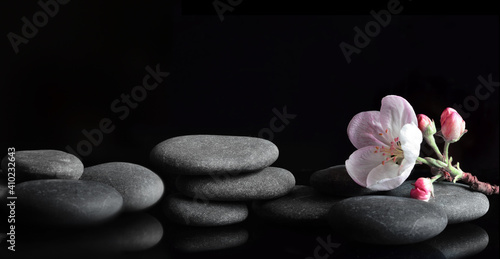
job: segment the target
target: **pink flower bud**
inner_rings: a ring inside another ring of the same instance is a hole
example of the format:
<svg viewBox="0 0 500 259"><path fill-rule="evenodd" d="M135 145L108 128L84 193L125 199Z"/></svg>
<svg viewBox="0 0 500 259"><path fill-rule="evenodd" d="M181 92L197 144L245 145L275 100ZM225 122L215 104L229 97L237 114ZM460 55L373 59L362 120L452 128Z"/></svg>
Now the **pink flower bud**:
<svg viewBox="0 0 500 259"><path fill-rule="evenodd" d="M443 112L440 119L441 125L441 133L446 142L452 143L458 141L464 133L468 132L465 128L465 122L455 109L447 107Z"/></svg>
<svg viewBox="0 0 500 259"><path fill-rule="evenodd" d="M432 182L430 178L426 178L420 177L422 178L418 178L414 184L415 188L410 191L410 197L416 199L424 201L428 201L433 194L433 187Z"/></svg>
<svg viewBox="0 0 500 259"><path fill-rule="evenodd" d="M434 121L432 120L427 116L423 114L419 114L418 116L417 114L418 126L419 128L423 134L424 137L430 136L436 133L436 129Z"/></svg>

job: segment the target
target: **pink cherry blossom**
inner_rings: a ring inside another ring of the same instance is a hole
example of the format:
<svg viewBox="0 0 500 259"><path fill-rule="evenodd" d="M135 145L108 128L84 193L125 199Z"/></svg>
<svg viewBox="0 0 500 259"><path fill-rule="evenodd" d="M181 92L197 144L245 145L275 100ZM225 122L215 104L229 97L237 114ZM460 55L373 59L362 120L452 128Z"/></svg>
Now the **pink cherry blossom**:
<svg viewBox="0 0 500 259"><path fill-rule="evenodd" d="M465 122L455 109L447 107L443 112L440 119L441 125L441 134L447 143L448 142L452 143L459 140L461 136L467 132L465 128Z"/></svg>
<svg viewBox="0 0 500 259"><path fill-rule="evenodd" d="M410 194L411 198L412 198L424 201L428 201L433 194L433 189L432 180L429 178L425 178L421 177L416 180L415 185L414 183L415 188L410 191Z"/></svg>
<svg viewBox="0 0 500 259"><path fill-rule="evenodd" d="M348 173L354 181L360 185L373 190L390 190L396 188L407 179L413 168L420 151L420 145L423 139L422 134L418 127L416 115L411 105L401 96L390 95L383 98L380 111L369 111L359 113L353 117L348 126L347 133L351 142L358 150L352 153L348 160L345 162Z"/></svg>

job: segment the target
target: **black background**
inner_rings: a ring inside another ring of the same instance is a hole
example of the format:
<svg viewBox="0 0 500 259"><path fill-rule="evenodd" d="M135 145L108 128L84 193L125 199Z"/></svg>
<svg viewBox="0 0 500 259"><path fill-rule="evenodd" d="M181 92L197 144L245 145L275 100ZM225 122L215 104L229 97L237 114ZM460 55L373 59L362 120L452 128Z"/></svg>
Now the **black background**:
<svg viewBox="0 0 500 259"><path fill-rule="evenodd" d="M499 16L493 13L491 5L479 2L474 6L451 2L440 5L423 1L401 1L402 13L391 16L391 21L360 53L351 55L352 62L348 65L338 45L342 42L353 44L355 26L362 28L374 18L369 13L387 8L387 1L379 1L364 5L358 2L327 4L316 1L295 3L284 1L265 2L244 0L230 12L225 12L222 23L210 1L71 1L60 9L27 44L21 44L16 55L7 37L9 31L21 35L22 16L32 20L33 13L42 10L35 1L10 1L3 1L0 10L0 69L0 106L2 119L0 151L14 146L17 150L77 148L78 143L86 139L81 130L97 129L102 118L110 118L115 128L110 134L103 134L102 143L93 146L89 156L80 156L86 166L113 161L124 161L149 166L149 152L157 143L175 136L190 134L212 134L258 136L275 116L273 109L282 111L285 106L288 112L297 116L271 139L279 148L280 156L275 165L288 169L297 177L299 183L305 183L313 171L343 163L355 149L347 138L346 129L351 118L358 112L379 109L381 98L392 93L403 96L412 104L417 114L424 113L438 122L443 109L474 97L479 75L486 78L491 74L494 82L498 81ZM451 146L450 153L463 169L475 173L483 180L498 183L498 149L499 143L498 86L487 99L479 101L477 109L463 113L468 131L461 141ZM157 64L170 75L122 120L110 107L111 103L141 83L148 65L154 68Z"/></svg>

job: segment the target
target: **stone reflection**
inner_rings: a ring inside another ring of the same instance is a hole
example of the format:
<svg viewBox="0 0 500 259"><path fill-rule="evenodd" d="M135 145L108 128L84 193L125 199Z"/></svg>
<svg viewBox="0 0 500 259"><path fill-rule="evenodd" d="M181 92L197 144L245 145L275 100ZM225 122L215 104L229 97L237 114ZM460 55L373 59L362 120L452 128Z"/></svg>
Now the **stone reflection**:
<svg viewBox="0 0 500 259"><path fill-rule="evenodd" d="M462 223L464 224L450 225L439 235L425 242L430 245L441 251L445 258L450 259L466 258L479 253L486 248L489 242L489 237L486 231L480 227L476 225L468 223Z"/></svg>
<svg viewBox="0 0 500 259"><path fill-rule="evenodd" d="M99 243L104 246L109 250L126 251L139 251L146 250L151 248L160 242L163 236L163 229L162 225L155 217L145 213L140 212L138 213L124 214L103 228L98 233L87 236L89 239L93 239L93 243Z"/></svg>
<svg viewBox="0 0 500 259"><path fill-rule="evenodd" d="M423 243L404 245L378 245L361 243L352 241L350 242L342 243L332 256L332 258L374 258L394 258L417 259L445 259L446 257L437 249L427 244Z"/></svg>
<svg viewBox="0 0 500 259"><path fill-rule="evenodd" d="M248 231L243 227L239 225L234 225L214 227L200 227L176 225L168 231L169 235L169 243L171 242L173 248L182 252L187 252L191 253L196 252L202 252L219 250L232 248L240 246L244 244L248 241L249 235Z"/></svg>
<svg viewBox="0 0 500 259"><path fill-rule="evenodd" d="M34 227L26 228L19 232L17 241L23 246L14 254L20 258L29 258L35 256L38 258L86 258L98 256L108 256L122 254L128 252L132 252L143 251L151 248L160 242L163 236L163 228L161 223L154 217L146 213L133 213L129 214L124 214L112 221L105 224L86 228L38 228Z"/></svg>

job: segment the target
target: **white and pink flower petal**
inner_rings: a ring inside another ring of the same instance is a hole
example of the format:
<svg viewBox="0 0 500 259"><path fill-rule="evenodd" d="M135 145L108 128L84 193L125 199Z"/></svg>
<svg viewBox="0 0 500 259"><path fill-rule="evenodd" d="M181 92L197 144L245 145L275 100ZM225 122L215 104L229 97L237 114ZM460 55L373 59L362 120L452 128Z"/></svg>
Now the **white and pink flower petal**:
<svg viewBox="0 0 500 259"><path fill-rule="evenodd" d="M362 148L368 146L379 146L390 143L390 140L387 135L382 128L380 122L380 111L368 111L356 114L351 120L348 126L347 130L348 136L352 144L357 148Z"/></svg>
<svg viewBox="0 0 500 259"><path fill-rule="evenodd" d="M352 153L349 158L345 163L346 167L348 173L355 182L362 186L366 187L366 183L368 175L374 168L381 164L384 159L383 153L373 153L376 149L372 146L368 146L359 149Z"/></svg>
<svg viewBox="0 0 500 259"><path fill-rule="evenodd" d="M383 129L388 129L393 138L398 137L397 134L405 124L413 124L416 126L418 126L417 118L412 106L403 97L392 95L390 95L383 98L380 113L380 122Z"/></svg>

